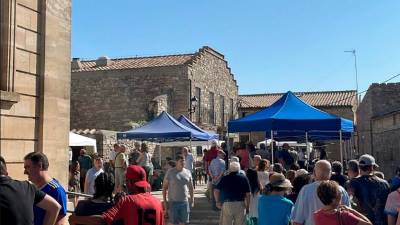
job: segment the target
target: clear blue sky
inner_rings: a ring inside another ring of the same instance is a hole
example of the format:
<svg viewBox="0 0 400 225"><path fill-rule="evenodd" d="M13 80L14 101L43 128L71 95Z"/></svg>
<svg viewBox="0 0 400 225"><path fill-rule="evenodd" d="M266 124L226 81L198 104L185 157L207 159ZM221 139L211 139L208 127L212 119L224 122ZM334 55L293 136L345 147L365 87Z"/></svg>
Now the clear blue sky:
<svg viewBox="0 0 400 225"><path fill-rule="evenodd" d="M352 55L343 51L356 49L358 58L359 90L364 91L372 82L381 82L394 75L400 73L400 1L352 0L269 0L247 1L222 0L73 0L72 13L72 57L91 59L104 55L111 57L144 56L185 53L191 53L205 45L209 46L224 54L239 85L239 93L244 94L255 93L295 91L319 91L355 89L354 60ZM391 82L400 82L398 77Z"/></svg>

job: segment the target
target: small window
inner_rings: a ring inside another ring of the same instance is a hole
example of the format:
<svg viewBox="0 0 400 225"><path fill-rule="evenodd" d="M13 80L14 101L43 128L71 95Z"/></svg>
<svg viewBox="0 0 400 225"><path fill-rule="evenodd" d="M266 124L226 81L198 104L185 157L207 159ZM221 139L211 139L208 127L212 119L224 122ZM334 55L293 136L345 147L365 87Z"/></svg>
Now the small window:
<svg viewBox="0 0 400 225"><path fill-rule="evenodd" d="M235 112L234 107L234 102L232 98L230 100L230 111L229 120L233 120L234 118L234 110Z"/></svg>
<svg viewBox="0 0 400 225"><path fill-rule="evenodd" d="M215 101L214 94L215 93L211 92L209 94L209 124L214 125L215 125Z"/></svg>
<svg viewBox="0 0 400 225"><path fill-rule="evenodd" d="M198 102L197 103L196 114L196 118L198 123L201 123L201 112L202 108L201 99L201 89L199 87L195 87L195 95L197 99Z"/></svg>
<svg viewBox="0 0 400 225"><path fill-rule="evenodd" d="M225 100L224 96L221 95L220 98L220 112L221 126L224 127L225 125Z"/></svg>

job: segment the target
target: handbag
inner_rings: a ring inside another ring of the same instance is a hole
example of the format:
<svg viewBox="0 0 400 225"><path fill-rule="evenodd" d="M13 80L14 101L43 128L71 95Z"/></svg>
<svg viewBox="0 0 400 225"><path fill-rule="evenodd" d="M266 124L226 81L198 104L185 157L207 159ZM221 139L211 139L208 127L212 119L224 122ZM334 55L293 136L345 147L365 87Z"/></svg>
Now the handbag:
<svg viewBox="0 0 400 225"><path fill-rule="evenodd" d="M342 219L341 215L341 211L342 210L338 209L337 216L337 218L339 225L344 225Z"/></svg>
<svg viewBox="0 0 400 225"><path fill-rule="evenodd" d="M253 222L256 222L249 216L251 215L246 214L245 223L247 225L257 225Z"/></svg>

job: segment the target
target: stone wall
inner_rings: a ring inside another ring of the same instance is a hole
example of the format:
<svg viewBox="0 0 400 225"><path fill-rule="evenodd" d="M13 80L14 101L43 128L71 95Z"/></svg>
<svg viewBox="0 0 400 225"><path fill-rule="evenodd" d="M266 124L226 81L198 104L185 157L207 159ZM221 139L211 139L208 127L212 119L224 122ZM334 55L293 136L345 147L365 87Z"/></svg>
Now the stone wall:
<svg viewBox="0 0 400 225"><path fill-rule="evenodd" d="M190 100L195 94L196 87L201 89L200 103L193 115L193 120L203 127L214 131L227 129L221 126L221 96L224 96L224 125L226 126L229 117L238 115L236 106L238 89L237 85L223 56L210 48L204 47L196 53L193 60L187 65L142 68L138 69L126 69L83 72L72 72L71 97L71 127L78 129L83 128L90 128L122 131L130 129L130 122L141 120L150 120L164 109L177 118L181 114L189 117ZM215 124L209 121L209 92L213 92L215 97L214 110ZM201 120L196 116L200 112ZM231 105L233 105L233 113L231 113Z"/></svg>
<svg viewBox="0 0 400 225"><path fill-rule="evenodd" d="M394 175L395 170L400 164L400 138L400 110L392 114L376 118L372 122L372 143L375 157L377 161L380 166L379 170L385 173L388 178Z"/></svg>
<svg viewBox="0 0 400 225"><path fill-rule="evenodd" d="M50 163L50 173L66 186L68 177L68 147L70 87L70 54L71 2L67 0L55 0L51 1L37 0L18 0L14 1L4 0L1 4L1 29L11 34L10 38L1 35L1 46L2 58L1 63L2 73L0 81L2 96L8 96L3 93L10 93L15 97L13 104L3 104L10 101L1 97L1 111L0 154L7 160L10 176L19 179L27 179L23 172L23 158L26 153L33 151L42 151L48 156ZM10 20L4 20L4 15L9 16ZM9 54L3 54L5 50ZM2 68L8 68L5 72ZM8 60L3 61L5 56Z"/></svg>
<svg viewBox="0 0 400 225"><path fill-rule="evenodd" d="M82 128L90 128L123 131L130 129L130 121L150 120L152 113L149 112L149 106L154 104L155 98L161 95L166 95L169 102L168 110L172 115L176 116L187 112L188 104L188 88L189 82L187 78L187 71L185 67L181 66L172 66L168 67L158 67L138 69L122 70L110 70L90 72L76 72L72 73L71 97L71 126L77 129ZM158 104L154 105L158 108Z"/></svg>
<svg viewBox="0 0 400 225"><path fill-rule="evenodd" d="M232 73L225 60L223 55L210 49L200 50L199 57L189 69L189 77L192 81L192 96L196 96L195 88L200 88L201 92L201 107L196 110L200 110L200 120L198 117L198 113L194 113L193 120L211 130L219 130L221 134L226 130L227 122L233 118L237 118L237 107L238 87ZM212 93L214 97L214 110L212 110L212 104L210 99L210 93ZM223 113L223 117L221 103L224 102ZM224 100L222 102L222 96Z"/></svg>
<svg viewBox="0 0 400 225"><path fill-rule="evenodd" d="M376 158L377 162L380 166L380 170L384 171L386 176L391 176L399 163L400 143L399 139L400 135L400 83L390 83L386 84L372 84L369 88L361 103L357 112L359 122L358 123L359 149L361 154L367 153L372 155Z"/></svg>

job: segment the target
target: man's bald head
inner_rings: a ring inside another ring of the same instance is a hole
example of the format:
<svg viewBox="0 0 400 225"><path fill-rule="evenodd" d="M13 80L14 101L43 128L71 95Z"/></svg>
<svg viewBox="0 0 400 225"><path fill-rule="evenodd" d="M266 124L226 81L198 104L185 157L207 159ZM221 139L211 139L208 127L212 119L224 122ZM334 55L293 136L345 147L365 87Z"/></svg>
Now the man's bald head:
<svg viewBox="0 0 400 225"><path fill-rule="evenodd" d="M325 160L319 160L315 165L314 174L315 172L315 179L318 181L329 180L331 176L331 165L329 161Z"/></svg>

